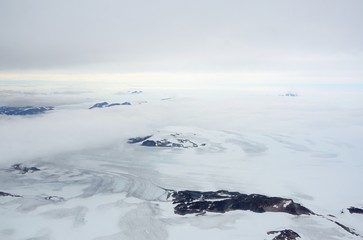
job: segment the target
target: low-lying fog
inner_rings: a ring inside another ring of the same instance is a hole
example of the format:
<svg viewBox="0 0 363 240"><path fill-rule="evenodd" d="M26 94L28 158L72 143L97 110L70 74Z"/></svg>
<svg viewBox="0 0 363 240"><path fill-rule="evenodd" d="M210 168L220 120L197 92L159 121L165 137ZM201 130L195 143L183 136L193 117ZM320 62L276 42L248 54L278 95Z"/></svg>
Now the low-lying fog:
<svg viewBox="0 0 363 240"><path fill-rule="evenodd" d="M290 198L317 213L324 215L331 214L363 236L362 215L340 215L342 210L352 206L363 207L363 193L361 189L363 163L361 159L363 152L363 90L346 87L303 86L297 87L272 86L266 87L237 85L231 89L218 85L203 87L183 86L181 91L178 87L117 83L111 85L95 83L64 83L52 84L42 81L29 83L1 84L0 106L53 106L54 110L39 115L23 116L0 115L0 179L2 183L0 191L23 196L19 198L0 197L0 239L219 239L223 237L231 239L267 239L267 231L289 228L296 230L303 239L362 239L327 221L313 217L286 216L282 213L254 213L247 211L236 211L222 214L208 213L204 216L176 216L173 212L173 205L164 196L161 189L209 191L226 190L249 194L253 193ZM150 136L156 140L173 138L173 133L198 144L197 148L159 148L126 143L129 138ZM23 174L10 169L16 163L38 167L40 171ZM122 105L105 108L88 109L98 102L119 103L128 102L132 105ZM41 196L56 196L64 200L47 202Z"/></svg>

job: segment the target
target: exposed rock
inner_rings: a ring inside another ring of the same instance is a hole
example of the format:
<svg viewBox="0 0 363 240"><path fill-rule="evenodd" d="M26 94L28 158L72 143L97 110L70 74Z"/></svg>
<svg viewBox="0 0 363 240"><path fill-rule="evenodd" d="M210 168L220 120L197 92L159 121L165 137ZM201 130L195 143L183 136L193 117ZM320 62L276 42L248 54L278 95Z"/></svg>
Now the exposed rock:
<svg viewBox="0 0 363 240"><path fill-rule="evenodd" d="M355 229L351 228L350 228L336 221L331 220L329 221L333 222L342 228L346 231L352 234L353 235L358 236L362 236L355 232Z"/></svg>
<svg viewBox="0 0 363 240"><path fill-rule="evenodd" d="M358 214L363 214L363 209L361 208L353 207L351 207L349 208L348 209L351 214L355 213Z"/></svg>
<svg viewBox="0 0 363 240"><path fill-rule="evenodd" d="M47 196L43 198L46 200L50 200L54 202L62 202L66 200L62 197L56 196Z"/></svg>
<svg viewBox="0 0 363 240"><path fill-rule="evenodd" d="M34 107L30 106L22 107L11 107L4 106L0 107L0 114L11 115L32 115L41 114L54 109L55 108L50 106L40 107Z"/></svg>
<svg viewBox="0 0 363 240"><path fill-rule="evenodd" d="M312 211L295 202L291 199L276 197L272 197L256 194L242 194L238 192L231 192L223 190L206 192L194 191L184 190L186 191L174 191L171 195L173 199L173 204L177 204L174 209L174 212L181 215L208 212L215 212L224 213L228 211L239 210L248 210L259 213L268 212L284 212L289 214L298 215L306 214L307 215L314 214Z"/></svg>
<svg viewBox="0 0 363 240"><path fill-rule="evenodd" d="M106 107L118 106L122 104L119 103L110 103L112 104L108 104Z"/></svg>
<svg viewBox="0 0 363 240"><path fill-rule="evenodd" d="M90 107L89 109L98 108L103 108L107 106L108 106L108 102L100 102L102 103L97 103Z"/></svg>
<svg viewBox="0 0 363 240"><path fill-rule="evenodd" d="M100 102L102 103L97 103L90 107L89 109L97 108L101 108L110 107L124 105L130 105L132 104L128 102L118 103L113 103L109 104L108 102Z"/></svg>
<svg viewBox="0 0 363 240"><path fill-rule="evenodd" d="M140 94L144 92L140 90L135 90L133 91L128 91L132 94Z"/></svg>
<svg viewBox="0 0 363 240"><path fill-rule="evenodd" d="M125 102L121 103L121 105L131 105L131 103L129 102Z"/></svg>
<svg viewBox="0 0 363 240"><path fill-rule="evenodd" d="M199 146L195 143L187 139L176 139L177 142L172 142L166 139L161 139L163 140L148 140L144 141L141 145L143 146L154 147L160 147L179 148L194 148Z"/></svg>
<svg viewBox="0 0 363 240"><path fill-rule="evenodd" d="M187 147L198 147L198 146L197 144L193 142L188 139L177 139L178 142L182 144L182 146L186 148Z"/></svg>
<svg viewBox="0 0 363 240"><path fill-rule="evenodd" d="M156 142L152 140L147 140L143 142L142 145L142 146L155 147L156 146Z"/></svg>
<svg viewBox="0 0 363 240"><path fill-rule="evenodd" d="M29 172L32 173L38 171L40 171L40 169L36 167L27 167L19 163L17 164L15 164L11 166L11 170L15 170L20 172L18 173L24 174Z"/></svg>
<svg viewBox="0 0 363 240"><path fill-rule="evenodd" d="M192 134L174 133L168 134L162 134L150 135L145 137L141 137L129 138L127 142L131 144L136 143L141 143L142 146L151 147L176 148L196 148L202 146L206 146L206 144L205 143L201 144L197 144L194 140L190 140L190 138L195 138L197 134Z"/></svg>
<svg viewBox="0 0 363 240"><path fill-rule="evenodd" d="M143 137L128 138L130 139L128 139L128 143L132 144L141 142L146 140L151 137L153 136L151 135Z"/></svg>
<svg viewBox="0 0 363 240"><path fill-rule="evenodd" d="M161 140L154 141L152 140L147 140L142 143L142 146L155 147L185 147L181 144L175 143L173 143L165 139Z"/></svg>
<svg viewBox="0 0 363 240"><path fill-rule="evenodd" d="M354 231L356 230L352 228L350 228L338 222L323 215L319 214L316 214L314 215L319 216L331 222L336 224L337 225L342 228L349 233L353 235L358 236L363 238L363 236L362 236ZM331 217L331 216L331 215L326 215L330 217ZM334 218L337 218L334 216L332 216Z"/></svg>
<svg viewBox="0 0 363 240"><path fill-rule="evenodd" d="M273 240L297 240L295 239L300 238L299 234L298 234L292 230L288 229L287 230L275 231L270 231L266 233L269 235L279 234L272 239Z"/></svg>
<svg viewBox="0 0 363 240"><path fill-rule="evenodd" d="M22 197L20 195L16 195L4 192L0 192L0 196L3 197L7 196L14 197Z"/></svg>

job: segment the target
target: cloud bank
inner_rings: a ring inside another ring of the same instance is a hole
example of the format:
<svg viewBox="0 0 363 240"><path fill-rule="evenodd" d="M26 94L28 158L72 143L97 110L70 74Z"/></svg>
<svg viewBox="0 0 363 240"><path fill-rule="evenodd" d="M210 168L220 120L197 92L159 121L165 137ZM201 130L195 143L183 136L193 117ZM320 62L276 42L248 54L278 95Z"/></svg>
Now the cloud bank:
<svg viewBox="0 0 363 240"><path fill-rule="evenodd" d="M363 34L361 28L363 4L360 0L338 1L288 1L284 0L272 1L263 0L257 1L175 1L89 1L38 1L1 1L0 6L0 26L2 30L2 37L0 41L0 79L5 80L10 77L36 80L29 75L35 71L39 71L38 78L44 73L65 73L69 76L75 73L94 75L92 74L145 73L159 72L166 73L219 73L224 74L237 73L239 79L249 79L249 75L263 75L260 80L273 75L272 80L280 79L303 82L309 80L325 82L337 81L362 82L362 49Z"/></svg>

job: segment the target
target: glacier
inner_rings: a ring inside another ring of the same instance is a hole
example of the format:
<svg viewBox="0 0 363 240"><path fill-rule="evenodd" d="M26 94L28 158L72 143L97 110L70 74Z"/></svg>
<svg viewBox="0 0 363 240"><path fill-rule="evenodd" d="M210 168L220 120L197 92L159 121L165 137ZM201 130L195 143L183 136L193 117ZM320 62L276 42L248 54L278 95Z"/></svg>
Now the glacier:
<svg viewBox="0 0 363 240"><path fill-rule="evenodd" d="M35 102L47 106L48 99L55 108L45 114L30 116L16 116L0 115L0 182L0 239L6 239L178 239L306 239L363 239L362 223L363 191L359 190L362 181L363 125L362 94L337 90L317 93L299 89L299 97L281 97L277 91L202 89L197 91L185 89L144 88L141 95L122 87L102 92L76 88L80 93L69 102L63 100L68 97L58 88L56 96L42 95ZM233 204L236 196L256 196L282 198L261 212L218 205L218 212L211 207L224 201ZM130 101L135 103L126 108L103 108L91 112L87 108L104 99L114 102ZM302 206L313 213L296 215L281 211L292 203ZM178 215L177 204L183 204L180 208L191 213ZM176 193L193 194L181 201ZM5 106L11 102L3 99L0 103ZM204 206L207 211L200 208L192 210L193 206Z"/></svg>

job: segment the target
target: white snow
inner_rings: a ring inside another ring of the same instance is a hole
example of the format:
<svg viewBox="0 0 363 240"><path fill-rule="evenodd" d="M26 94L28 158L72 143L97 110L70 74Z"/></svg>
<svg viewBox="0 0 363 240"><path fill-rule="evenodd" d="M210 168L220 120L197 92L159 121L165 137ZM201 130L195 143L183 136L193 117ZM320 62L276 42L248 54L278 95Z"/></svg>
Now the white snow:
<svg viewBox="0 0 363 240"><path fill-rule="evenodd" d="M363 192L361 188L363 163L360 158L363 154L363 94L347 94L343 91L322 93L318 95L300 90L298 98L285 98L273 93L230 90L166 91L162 89L143 89L143 94L127 94L127 89L112 92L106 91L99 95L91 93L83 94L78 101L73 95L72 102L55 108L53 112L37 117L0 117L0 173L1 191L24 196L20 198L0 197L0 239L159 239L272 239L266 231L289 229L296 231L303 239L362 239L350 234L333 222L318 216L294 216L283 213L255 213L248 211L236 211L223 214L209 213L200 216L190 215L182 216L174 214L173 205L163 189L208 191L225 190L289 198L319 214L336 216L329 218L356 230L359 234L363 235L363 215L353 214L341 210L351 206L362 207ZM206 146L195 148L156 148L127 143L128 138L153 134L152 140L174 139L170 134L177 133L179 137ZM127 108L106 108L99 111L93 111L86 109L98 100L112 102L130 101L147 103L133 105ZM19 163L40 168L39 172L21 174L8 170L13 163ZM64 197L64 201L45 200L45 196L53 196L56 200ZM173 96L170 101L159 100ZM84 94L89 97L87 103ZM55 96L49 98L54 102Z"/></svg>

